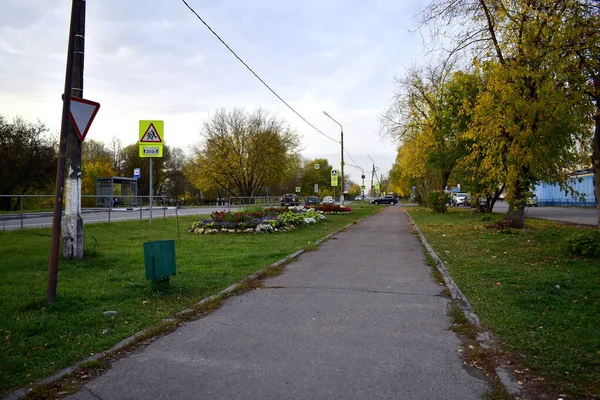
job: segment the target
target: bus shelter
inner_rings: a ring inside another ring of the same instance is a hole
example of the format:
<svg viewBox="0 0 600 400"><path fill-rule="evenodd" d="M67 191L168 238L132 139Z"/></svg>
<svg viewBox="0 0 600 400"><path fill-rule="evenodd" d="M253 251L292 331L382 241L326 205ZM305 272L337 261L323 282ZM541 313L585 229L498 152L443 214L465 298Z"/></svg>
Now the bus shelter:
<svg viewBox="0 0 600 400"><path fill-rule="evenodd" d="M138 204L138 194L137 179L135 178L121 177L111 177L107 178L100 178L96 179L96 207L136 207Z"/></svg>

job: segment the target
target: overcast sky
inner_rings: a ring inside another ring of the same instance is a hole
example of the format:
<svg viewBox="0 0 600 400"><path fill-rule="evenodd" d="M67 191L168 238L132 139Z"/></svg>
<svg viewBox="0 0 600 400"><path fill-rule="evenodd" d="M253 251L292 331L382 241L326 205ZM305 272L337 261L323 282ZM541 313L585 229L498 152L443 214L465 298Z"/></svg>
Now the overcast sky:
<svg viewBox="0 0 600 400"><path fill-rule="evenodd" d="M256 73L305 118L327 135L339 140L339 126L322 114L324 110L343 125L346 164L356 164L364 169L369 182L373 158L377 167L387 174L395 159L396 144L379 136L380 116L386 108L395 88L394 77L401 77L409 66L419 62L424 55L421 35L409 32L416 28L419 13L426 2L421 0L187 0L190 5ZM84 97L101 103L101 108L86 138L107 142L117 136L125 146L138 141L138 121L142 119L165 120L165 144L189 151L190 146L199 142L202 123L218 109L238 107L251 111L261 107L286 120L301 137L303 157L324 157L338 167L340 162L340 145L317 132L295 115L258 81L210 32L180 0L87 0ZM58 134L61 118L61 94L63 90L71 0L3 0L0 20L0 113L10 119L19 116L31 121L40 120ZM360 184L360 170L347 166L345 172Z"/></svg>

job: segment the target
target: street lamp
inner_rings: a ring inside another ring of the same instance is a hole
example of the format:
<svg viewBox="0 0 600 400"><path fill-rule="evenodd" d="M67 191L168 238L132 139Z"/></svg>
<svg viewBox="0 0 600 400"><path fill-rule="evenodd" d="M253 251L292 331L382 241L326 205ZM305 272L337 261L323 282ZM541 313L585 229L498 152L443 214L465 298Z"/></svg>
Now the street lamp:
<svg viewBox="0 0 600 400"><path fill-rule="evenodd" d="M368 155L367 155L371 160L373 163L372 175L371 180L371 200L373 200L374 196L374 189L373 184L374 184L373 180L375 172L375 164L373 159Z"/></svg>
<svg viewBox="0 0 600 400"><path fill-rule="evenodd" d="M344 157L343 136L343 128L341 124L332 117L325 111L323 111L323 113L341 127L341 142L340 140L341 145L341 189L340 202L340 206L344 207Z"/></svg>

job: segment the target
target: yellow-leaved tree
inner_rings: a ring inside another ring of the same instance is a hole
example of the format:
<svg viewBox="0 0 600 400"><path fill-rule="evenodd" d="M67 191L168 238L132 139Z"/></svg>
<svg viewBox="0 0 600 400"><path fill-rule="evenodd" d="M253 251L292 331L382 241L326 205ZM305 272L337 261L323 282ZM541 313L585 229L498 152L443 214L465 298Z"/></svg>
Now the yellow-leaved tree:
<svg viewBox="0 0 600 400"><path fill-rule="evenodd" d="M205 122L201 131L202 141L196 148L192 163L186 169L186 175L189 181L201 191L214 193L221 197L229 196L254 197L265 192L265 187L278 187L287 176L298 171L298 136L282 121L268 115L265 111L258 110L250 114L241 109L228 110L219 110L209 120Z"/></svg>

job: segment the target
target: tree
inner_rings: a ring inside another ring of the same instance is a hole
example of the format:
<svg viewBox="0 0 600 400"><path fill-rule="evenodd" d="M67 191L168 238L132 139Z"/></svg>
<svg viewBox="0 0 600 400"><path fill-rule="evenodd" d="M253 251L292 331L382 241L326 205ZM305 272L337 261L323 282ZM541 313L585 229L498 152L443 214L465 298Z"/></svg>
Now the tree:
<svg viewBox="0 0 600 400"><path fill-rule="evenodd" d="M361 187L360 185L356 184L351 184L348 190L348 195L349 195L351 199L353 199L361 195L362 192Z"/></svg>
<svg viewBox="0 0 600 400"><path fill-rule="evenodd" d="M116 172L113 168L113 159L111 153L102 142L89 139L82 143L82 186L81 191L82 195L96 195L96 179L115 176ZM91 199L82 199L82 204L88 203L90 206L96 203Z"/></svg>
<svg viewBox="0 0 600 400"><path fill-rule="evenodd" d="M296 162L299 158L297 152L299 141L297 135L280 120L275 119L260 109L250 114L240 109L235 109L230 111L220 110L208 121L204 123L201 133L204 142L195 150L193 167L188 169L189 179L198 189L223 193L229 196L253 197L263 192L265 187L281 183L282 179L291 173L298 171Z"/></svg>
<svg viewBox="0 0 600 400"><path fill-rule="evenodd" d="M559 56L563 66L563 72L569 76L569 89L575 91L581 91L593 105L594 112L591 116L594 124L594 133L589 146L591 155L590 160L594 173L594 190L598 215L598 224L600 228L600 6L596 1L588 0L581 0L576 2L577 6L570 9L571 13L566 21L564 32L565 39L562 52ZM563 63L566 58L570 63Z"/></svg>
<svg viewBox="0 0 600 400"><path fill-rule="evenodd" d="M123 167L123 149L121 140L114 136L113 136L110 142L109 147L113 165L111 166L116 173L116 175L122 176L124 175L122 171Z"/></svg>
<svg viewBox="0 0 600 400"><path fill-rule="evenodd" d="M460 72L450 73L441 68L431 68L410 70L405 78L399 81L399 87L396 92L395 100L382 119L382 126L385 133L394 137L401 143L398 154L405 160L399 160L397 167L402 173L394 172L391 176L394 182L394 186L404 186L403 191L411 190L407 187L416 186L420 199L426 199L428 192L445 188L460 158L466 154L466 147L463 137L471 118L467 107L480 89L481 82L476 75Z"/></svg>
<svg viewBox="0 0 600 400"><path fill-rule="evenodd" d="M173 199L178 202L182 199L185 201L186 193L190 191L190 183L184 173L185 166L189 163L188 158L181 148L170 148L170 156L165 165L166 178L163 191L170 199Z"/></svg>
<svg viewBox="0 0 600 400"><path fill-rule="evenodd" d="M35 124L17 118L10 123L4 117L0 115L0 194L7 195L17 194L21 195L34 193L40 190L49 192L55 180L57 165L57 141L48 135L48 130L40 121ZM11 201L10 197L0 197L0 210L11 210Z"/></svg>
<svg viewBox="0 0 600 400"><path fill-rule="evenodd" d="M519 228L524 227L524 204L533 184L543 181L567 185L568 168L575 158L574 149L577 143L585 140L587 135L584 118L588 112L583 104L580 94L571 92L564 87L565 77L561 73L559 52L563 51L563 27L576 0L555 1L542 0L439 0L433 2L426 11L426 20L443 24L466 23L458 32L453 53L469 48L475 60L474 64L485 76L487 89L478 96L474 111L473 123L469 125L469 136L476 144L470 148L473 157L489 167L493 166L492 174L504 178L509 208L504 220L508 225Z"/></svg>
<svg viewBox="0 0 600 400"><path fill-rule="evenodd" d="M314 195L314 185L318 184L318 191L317 196L320 197L333 194L333 190L331 186L331 172L333 168L326 159L318 158L317 159L305 160L302 170L302 174L300 181L302 190L301 194L305 196ZM319 164L319 168L315 169L315 164Z"/></svg>
<svg viewBox="0 0 600 400"><path fill-rule="evenodd" d="M121 154L121 175L132 177L135 168L140 168L140 177L138 180L138 192L140 196L149 196L150 184L150 158L146 157L139 157L139 144L132 144L122 149ZM153 159L153 169L152 180L153 196L162 196L166 195L166 184L170 176L173 172L172 165L172 149L168 146L164 144L163 151L163 157Z"/></svg>

